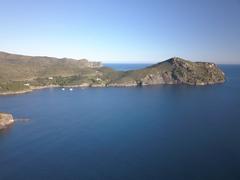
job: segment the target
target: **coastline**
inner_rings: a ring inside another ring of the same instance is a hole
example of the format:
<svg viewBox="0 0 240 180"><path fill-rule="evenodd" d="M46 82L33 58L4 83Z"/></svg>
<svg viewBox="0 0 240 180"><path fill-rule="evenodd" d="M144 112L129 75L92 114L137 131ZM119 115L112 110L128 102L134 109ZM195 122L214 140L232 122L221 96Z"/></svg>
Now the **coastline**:
<svg viewBox="0 0 240 180"><path fill-rule="evenodd" d="M0 91L0 96L14 95L22 94L27 93L29 93L33 91L34 90L30 89L28 90L15 91L1 92Z"/></svg>
<svg viewBox="0 0 240 180"><path fill-rule="evenodd" d="M57 85L39 86L31 86L30 89L23 90L19 91L12 91L4 92L0 92L0 96L17 95L28 93L30 93L36 90L55 88L105 88L111 87L122 88L134 87L141 86L147 87L145 86L163 85L184 85L200 87L201 86L209 86L217 84L222 84L226 82L224 81L218 81L220 82L216 82L198 83L193 84L177 83L168 83L150 84L144 84L138 85L137 83L121 84L116 83L110 84L91 84L85 83L78 85L67 85L63 86Z"/></svg>
<svg viewBox="0 0 240 180"><path fill-rule="evenodd" d="M12 91L4 92L0 92L0 96L16 95L28 93L32 92L36 90L55 88L80 88L95 87L106 87L104 86L91 86L83 84L81 85L70 85L64 86L56 85L40 86L31 86L30 89L23 90L19 91Z"/></svg>
<svg viewBox="0 0 240 180"><path fill-rule="evenodd" d="M64 76L59 75L52 69L48 70L44 68L46 72L44 72L44 78L42 75L36 76L32 74L32 79L26 79L27 75L23 72L18 72L13 75L20 76L22 80L17 80L13 78L6 78L6 80L0 83L0 95L13 95L27 93L35 90L47 88L82 88L93 87L97 88L106 87L128 87L147 86L167 84L174 84L178 85L183 84L191 86L203 86L221 83L225 82L225 74L216 64L205 62L193 62L178 57L174 57L142 69L136 70L132 70L121 72L110 68L96 69L89 69L79 68L77 73ZM69 61L70 70L72 70L71 61ZM25 62L24 66L18 68L22 68L30 62ZM63 73L67 71L59 69ZM12 63L8 61L5 63L10 63L9 66ZM39 67L34 70L38 71ZM7 75L9 72L5 72Z"/></svg>

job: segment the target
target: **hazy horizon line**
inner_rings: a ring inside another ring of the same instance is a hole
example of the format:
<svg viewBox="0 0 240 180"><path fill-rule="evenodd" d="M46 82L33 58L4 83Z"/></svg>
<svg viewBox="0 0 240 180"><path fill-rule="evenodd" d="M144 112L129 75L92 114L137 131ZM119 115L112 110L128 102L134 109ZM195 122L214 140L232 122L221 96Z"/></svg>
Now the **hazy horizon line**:
<svg viewBox="0 0 240 180"><path fill-rule="evenodd" d="M194 62L212 62L219 65L240 65L240 63L230 63L232 62L226 63L218 63L211 61L204 61L186 58L179 56L173 56L166 58L157 58L160 60L150 60L150 62L140 61L142 62L126 62L126 60L134 60L138 59L140 60L142 58L124 58L124 60L120 60L120 58L111 58L111 60L115 60L113 62L108 60L99 60L101 59L105 59L103 58L94 59L90 58L82 57L81 58L75 57L59 56L55 55L40 55L28 53L22 53L14 51L10 51L0 50L1 53L4 53L18 55L24 56L41 57L45 57L61 59L67 58L68 59L78 60L85 59L91 62L91 61L95 61L100 62L104 64L155 64L161 62L162 62L171 58L176 57L180 57L180 58ZM115 61L118 59L119 59L119 61Z"/></svg>

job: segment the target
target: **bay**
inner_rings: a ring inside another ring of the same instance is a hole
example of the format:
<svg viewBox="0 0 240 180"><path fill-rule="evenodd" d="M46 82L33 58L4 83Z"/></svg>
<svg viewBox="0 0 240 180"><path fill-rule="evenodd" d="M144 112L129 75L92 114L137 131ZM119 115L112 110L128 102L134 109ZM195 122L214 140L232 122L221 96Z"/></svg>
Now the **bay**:
<svg viewBox="0 0 240 180"><path fill-rule="evenodd" d="M240 179L240 153L240 65L220 65L227 77L226 83L209 86L161 85L157 86L122 88L92 88L80 89L76 88L71 91L63 91L59 88L39 90L26 94L10 96L0 96L0 111L12 113L17 118L29 118L30 120L26 122L17 121L14 125L0 133L0 179L4 180L77 179L89 179L138 180L161 179L167 180L218 179ZM129 65L108 65L119 70L129 70ZM144 67L136 64L135 69Z"/></svg>

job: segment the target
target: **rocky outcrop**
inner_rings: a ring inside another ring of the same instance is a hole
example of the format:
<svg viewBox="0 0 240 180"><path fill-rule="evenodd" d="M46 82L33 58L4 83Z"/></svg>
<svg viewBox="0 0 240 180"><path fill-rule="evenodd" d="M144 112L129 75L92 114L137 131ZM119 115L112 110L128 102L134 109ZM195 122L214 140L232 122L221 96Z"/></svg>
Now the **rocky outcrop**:
<svg viewBox="0 0 240 180"><path fill-rule="evenodd" d="M180 58L173 58L169 60L169 63L173 66L172 77L175 80L179 83L193 85L206 85L210 84L223 83L225 80L225 76L223 72L217 65L213 63L203 62L198 62L194 63L189 61L184 60Z"/></svg>
<svg viewBox="0 0 240 180"><path fill-rule="evenodd" d="M13 116L11 114L1 113L0 114L0 130L5 128L12 124L14 121Z"/></svg>
<svg viewBox="0 0 240 180"><path fill-rule="evenodd" d="M130 71L126 72L126 73L116 80L111 82L110 85L119 86L151 85L162 84L178 84L199 85L207 85L219 83L223 83L225 80L225 76L223 72L217 65L213 63L201 62L193 62L189 61L179 58L175 57L154 65L140 70Z"/></svg>

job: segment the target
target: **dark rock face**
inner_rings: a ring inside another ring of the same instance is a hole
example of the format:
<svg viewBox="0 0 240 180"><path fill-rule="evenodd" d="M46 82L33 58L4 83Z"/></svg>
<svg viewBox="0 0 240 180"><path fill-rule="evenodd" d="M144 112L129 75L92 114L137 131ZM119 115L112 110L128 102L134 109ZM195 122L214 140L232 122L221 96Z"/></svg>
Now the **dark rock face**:
<svg viewBox="0 0 240 180"><path fill-rule="evenodd" d="M166 80L167 82L167 78L169 78L165 76L168 74L163 74L158 73L154 74L149 74L145 76L145 77L140 80L141 84L141 85L156 84L163 84Z"/></svg>
<svg viewBox="0 0 240 180"><path fill-rule="evenodd" d="M10 125L14 122L13 116L11 114L1 113L0 114L0 130L5 128Z"/></svg>

